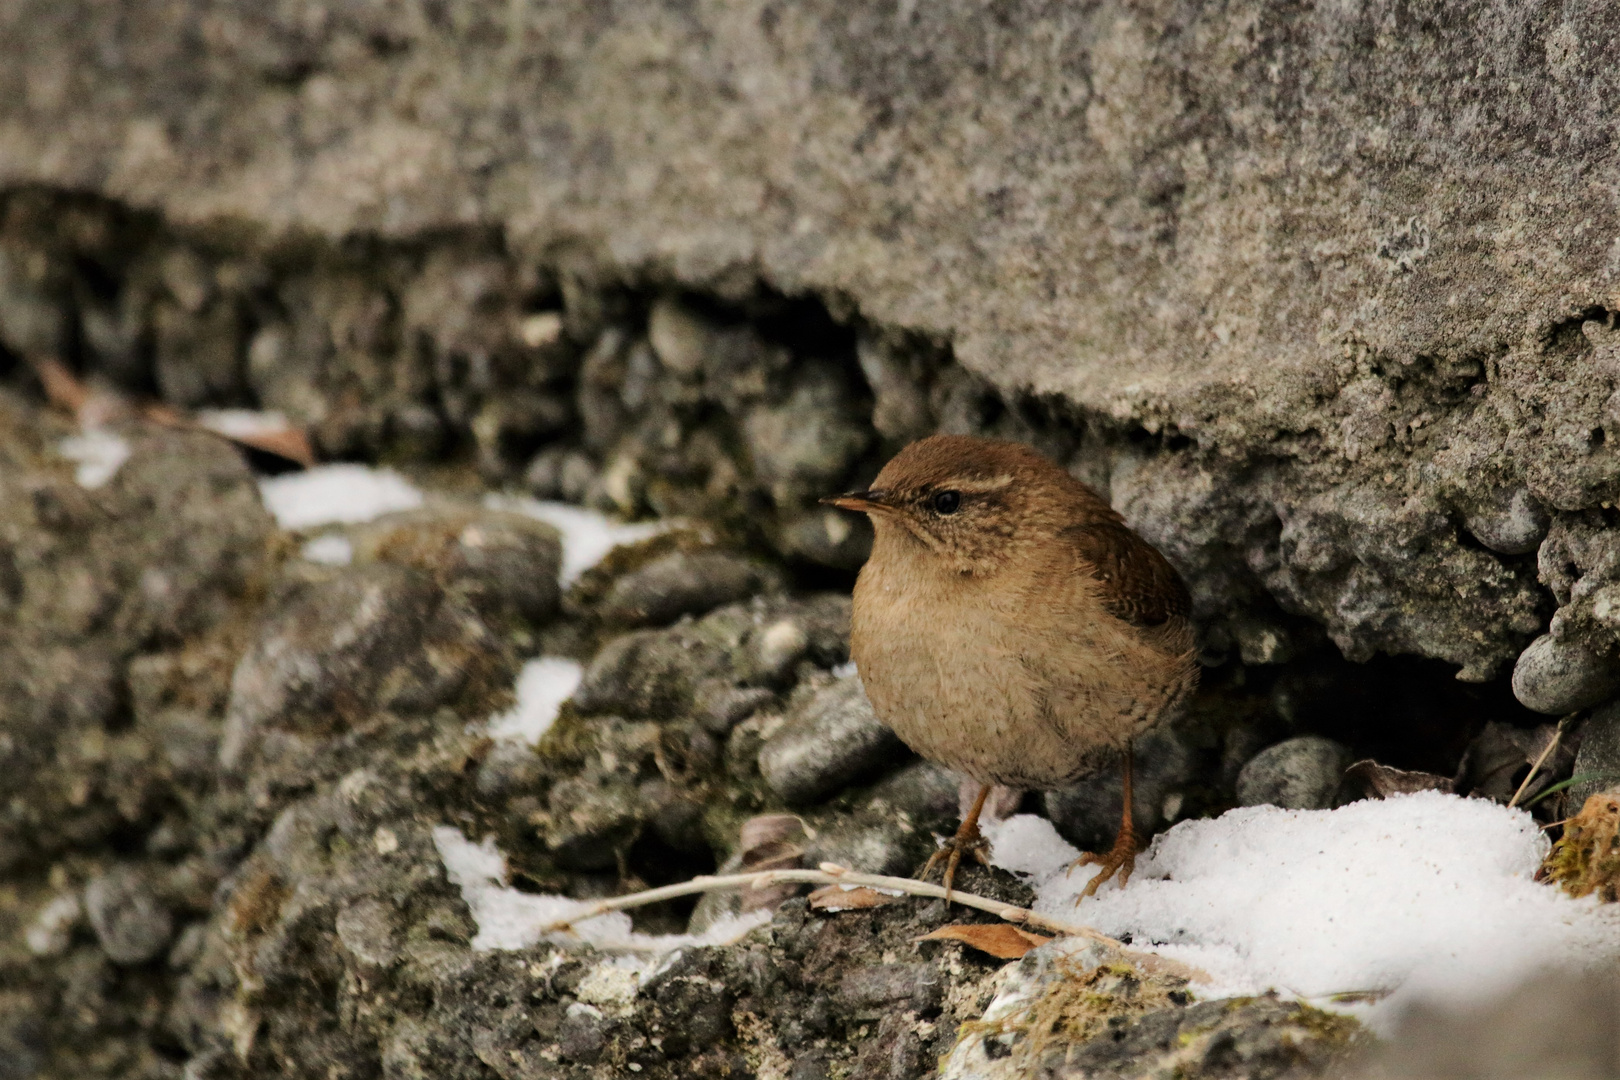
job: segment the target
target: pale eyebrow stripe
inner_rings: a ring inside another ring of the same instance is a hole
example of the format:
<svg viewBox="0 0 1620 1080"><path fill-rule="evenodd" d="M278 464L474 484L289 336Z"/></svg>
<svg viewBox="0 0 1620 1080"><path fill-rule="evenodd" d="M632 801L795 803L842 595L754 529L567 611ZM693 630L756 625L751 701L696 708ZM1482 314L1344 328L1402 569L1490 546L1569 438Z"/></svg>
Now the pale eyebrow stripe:
<svg viewBox="0 0 1620 1080"><path fill-rule="evenodd" d="M957 482L953 482L949 485L960 491L970 493L984 493L1001 489L1011 484L1014 478L1009 473L982 480L964 480Z"/></svg>

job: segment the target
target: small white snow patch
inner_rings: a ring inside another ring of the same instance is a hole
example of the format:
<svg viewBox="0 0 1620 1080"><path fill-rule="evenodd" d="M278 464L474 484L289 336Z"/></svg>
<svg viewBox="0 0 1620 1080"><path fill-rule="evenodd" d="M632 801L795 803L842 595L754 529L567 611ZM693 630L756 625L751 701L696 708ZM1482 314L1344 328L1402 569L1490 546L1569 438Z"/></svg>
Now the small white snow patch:
<svg viewBox="0 0 1620 1080"><path fill-rule="evenodd" d="M1217 819L1185 821L1157 838L1123 891L1111 882L1076 908L1074 901L1096 869L1062 870L1074 852L1045 820L1022 814L988 830L994 862L1031 879L1037 888L1036 911L1072 919L1210 972L1215 982L1199 991L1206 997L1261 993L1273 989L1331 1006L1331 995L1372 991L1392 993L1363 1017L1376 1028L1415 998L1463 1004L1505 989L1540 966L1576 967L1620 958L1620 915L1589 900L1578 901L1532 879L1547 845L1530 815L1494 803L1435 793L1421 793L1323 811L1290 811L1267 806L1239 808Z"/></svg>
<svg viewBox="0 0 1620 1080"><path fill-rule="evenodd" d="M344 534L328 533L314 538L304 545L300 554L305 560L323 565L340 566L348 565L352 562L354 553L352 542Z"/></svg>
<svg viewBox="0 0 1620 1080"><path fill-rule="evenodd" d="M614 547L644 541L675 526L667 521L636 523L619 522L598 512L561 502L546 501L520 496L490 494L484 498L484 505L491 509L521 514L550 524L560 531L563 551L559 580L564 588L573 584L582 573L598 564Z"/></svg>
<svg viewBox="0 0 1620 1080"><path fill-rule="evenodd" d="M423 503L423 495L407 479L390 469L343 463L318 466L304 471L266 478L260 481L260 490L264 503L284 530L298 531L334 524L367 522L388 513L419 508Z"/></svg>
<svg viewBox="0 0 1620 1080"><path fill-rule="evenodd" d="M567 658L543 656L525 663L518 676L515 689L517 701L510 710L492 717L487 724L487 734L494 738L520 741L534 746L555 721L561 706L574 692L583 677L583 667L577 662Z"/></svg>
<svg viewBox="0 0 1620 1080"><path fill-rule="evenodd" d="M25 942L30 952L37 956L57 956L67 951L71 943L72 932L81 915L82 908L77 894L69 892L57 896L41 910L25 932Z"/></svg>
<svg viewBox="0 0 1620 1080"><path fill-rule="evenodd" d="M477 951L523 949L542 940L541 928L590 907L587 903L556 895L525 893L507 886L505 861L491 836L478 845L471 842L454 826L436 826L431 833L450 881L459 888L479 929L470 945ZM631 970L637 979L655 969L657 957L681 948L732 943L770 919L769 911L720 918L701 934L649 935L633 931L629 914L617 911L575 923L572 936L601 950L641 955L646 959L620 961L618 966Z"/></svg>
<svg viewBox="0 0 1620 1080"><path fill-rule="evenodd" d="M57 449L61 456L77 464L75 479L80 486L89 489L99 488L109 482L130 456L132 447L124 437L104 428L88 428L79 435L61 439Z"/></svg>
<svg viewBox="0 0 1620 1080"><path fill-rule="evenodd" d="M198 426L228 438L244 439L277 434L287 431L292 427L281 412L240 409L203 409L194 414Z"/></svg>

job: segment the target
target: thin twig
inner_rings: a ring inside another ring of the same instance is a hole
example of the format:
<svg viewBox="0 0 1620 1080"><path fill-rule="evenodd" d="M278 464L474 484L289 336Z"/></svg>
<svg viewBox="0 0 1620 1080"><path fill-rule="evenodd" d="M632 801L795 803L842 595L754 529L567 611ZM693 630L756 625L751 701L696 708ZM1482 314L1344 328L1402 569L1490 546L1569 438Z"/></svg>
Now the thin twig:
<svg viewBox="0 0 1620 1080"><path fill-rule="evenodd" d="M1567 715L1560 720L1553 734L1508 804L1508 808L1514 808L1547 759L1557 747L1564 732L1579 713L1579 709Z"/></svg>
<svg viewBox="0 0 1620 1080"><path fill-rule="evenodd" d="M832 863L823 863L818 870L775 870L718 876L700 876L689 881L598 901L568 917L548 924L540 929L541 934L564 930L579 922L605 914L698 893L747 889L761 889L777 884L849 885L866 887L937 899L946 898L946 890L938 885L913 879L861 873ZM1021 907L953 889L950 894L951 900L964 906L987 912L1008 921L1055 933L1086 938L1122 948L1122 943L1088 927L1056 920Z"/></svg>

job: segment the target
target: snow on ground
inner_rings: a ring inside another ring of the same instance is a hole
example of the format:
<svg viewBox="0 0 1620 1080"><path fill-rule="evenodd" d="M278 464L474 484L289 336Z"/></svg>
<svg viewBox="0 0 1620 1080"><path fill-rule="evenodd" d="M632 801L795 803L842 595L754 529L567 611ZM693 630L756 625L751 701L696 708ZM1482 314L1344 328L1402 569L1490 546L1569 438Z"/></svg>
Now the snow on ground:
<svg viewBox="0 0 1620 1080"><path fill-rule="evenodd" d="M454 826L437 826L431 833L450 881L459 888L479 928L471 947L480 951L526 948L542 940L541 927L583 908L589 904L558 895L530 894L508 887L505 862L492 837L474 845ZM578 938L603 950L659 956L679 948L731 943L770 919L770 912L762 911L740 916L722 917L701 935L650 935L633 931L629 914L618 911L579 922L573 929Z"/></svg>
<svg viewBox="0 0 1620 1080"><path fill-rule="evenodd" d="M99 488L109 482L132 453L130 445L123 436L104 428L90 427L78 435L61 439L57 448L61 456L77 464L75 479L80 486L89 489Z"/></svg>
<svg viewBox="0 0 1620 1080"><path fill-rule="evenodd" d="M243 409L202 409L195 414L195 420L198 426L226 437L239 439L287 432L292 426L281 412Z"/></svg>
<svg viewBox="0 0 1620 1080"><path fill-rule="evenodd" d="M352 543L349 538L339 533L325 533L310 540L302 547L301 556L306 560L324 565L337 566L349 565L353 559L354 552Z"/></svg>
<svg viewBox="0 0 1620 1080"><path fill-rule="evenodd" d="M1044 819L1022 814L987 828L994 863L1028 878L1037 889L1036 910L1082 923L1209 972L1214 982L1198 990L1206 998L1276 991L1331 1007L1333 995L1371 991L1391 994L1371 1010L1358 1010L1376 1029L1408 1002L1420 998L1460 1004L1497 994L1542 965L1577 966L1620 958L1620 914L1532 881L1547 844L1530 815L1487 801L1421 792L1324 811L1290 811L1268 806L1240 808L1215 819L1184 821L1156 839L1124 890L1109 882L1076 909L1074 900L1096 869L1081 866L1068 876L1063 868L1077 854Z"/></svg>
<svg viewBox="0 0 1620 1080"><path fill-rule="evenodd" d="M598 563L616 546L640 542L674 527L675 523L667 521L636 523L618 522L598 512L565 503L538 500L521 496L491 494L485 497L484 505L491 509L517 513L549 523L560 531L564 551L559 581L566 590L580 575Z"/></svg>
<svg viewBox="0 0 1620 1080"><path fill-rule="evenodd" d="M511 709L490 718L485 733L496 739L520 741L532 746L537 744L556 719L561 706L573 693L583 677L583 668L577 661L563 657L542 656L526 662L518 675L515 690L517 701Z"/></svg>
<svg viewBox="0 0 1620 1080"><path fill-rule="evenodd" d="M263 501L282 529L300 531L332 524L351 524L369 521L388 513L419 508L424 502L422 493L404 477L393 470L346 463L321 465L302 471L260 479L260 490Z"/></svg>

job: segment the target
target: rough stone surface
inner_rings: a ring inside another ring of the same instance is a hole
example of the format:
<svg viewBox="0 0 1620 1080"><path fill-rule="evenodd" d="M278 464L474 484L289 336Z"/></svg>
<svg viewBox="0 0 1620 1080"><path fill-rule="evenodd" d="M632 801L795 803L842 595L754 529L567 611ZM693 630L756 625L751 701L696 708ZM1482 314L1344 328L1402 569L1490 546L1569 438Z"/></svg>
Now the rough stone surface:
<svg viewBox="0 0 1620 1080"><path fill-rule="evenodd" d="M781 576L764 564L722 551L676 551L652 561L615 581L600 610L603 620L622 625L666 624L685 614L702 614L712 609L781 587Z"/></svg>
<svg viewBox="0 0 1620 1080"><path fill-rule="evenodd" d="M310 14L293 2L250 12L224 0L123 18L110 10L30 0L7 9L0 115L0 187L14 192L0 278L0 338L15 355L76 350L104 372L191 405L252 398L310 424L326 452L434 452L469 438L487 475L505 474L575 430L599 470L540 468L536 484L610 505L720 514L741 492L775 505L757 521L779 551L836 566L858 562L863 538L805 500L874 466L881 444L937 428L1002 431L1060 451L1190 576L1212 651L1270 663L1298 648L1297 617L1317 623L1355 660L1383 651L1442 658L1472 681L1491 678L1544 624L1547 604L1523 553L1545 527L1600 512L1620 477L1612 436L1620 205L1588 179L1612 169L1613 9L1594 3L1557 12L1475 0L1422 20L1391 4L1304 12L1260 0L1229 8L1013 5L988 22L960 5L761 8L737 0L682 11L561 2L527 6L507 19L454 3ZM843 337L737 324L721 307L758 301L760 290L819 298L846 324ZM80 200L40 215L24 203L82 191L152 215L108 225ZM695 435L717 408L727 430Z"/></svg>
<svg viewBox="0 0 1620 1080"><path fill-rule="evenodd" d="M0 865L0 1066L26 1076L151 1078L668 1076L923 1077L996 993L994 966L958 947L913 940L959 912L911 902L831 918L789 902L771 926L733 947L689 951L637 989L605 958L546 945L505 955L472 953L470 912L439 869L431 826L497 837L516 887L588 898L705 873L735 858L749 822L793 811L812 832L781 857L909 872L953 818L949 780L904 757L834 777L790 809L761 757L847 658L848 580L870 533L815 499L866 482L899 444L938 429L1031 442L1099 490L1188 577L1208 672L1189 716L1142 750L1137 820L1149 828L1232 804L1240 767L1279 738L1322 734L1397 768L1461 775L1474 793L1503 798L1545 733L1510 697L1506 669L1554 712L1611 694L1620 629L1620 433L1620 203L1602 180L1616 169L1614 10L1465 0L1426 14L1402 6L931 4L519 4L105 6L21 0L0 11ZM99 394L158 395L169 408L273 407L307 430L319 456L423 464L457 506L355 531L358 562L340 570L301 562L262 509L244 456L216 437L154 426L98 396L132 454L104 488L83 490L51 447L72 429L45 415L34 361L56 357ZM1333 1049L1312 1015L1274 1002L1134 1005L1109 985L1105 1037L1067 1030L1049 1068L1296 1075ZM639 555L557 598L549 533L474 509L482 487L512 485L627 515L701 519L733 567L760 558L778 573L665 591ZM580 660L587 679L537 748L493 745L482 733L521 658L543 651ZM1102 780L1042 801L1070 839L1092 848L1112 836L1119 790ZM1353 710L1366 674L1340 658L1400 673L1404 710ZM671 904L637 914L643 930L680 930L693 912ZM963 887L1007 887L973 866Z"/></svg>
<svg viewBox="0 0 1620 1080"><path fill-rule="evenodd" d="M90 923L102 948L114 963L128 965L145 963L160 955L167 947L173 932L173 920L170 913L154 895L150 885L138 871L126 866L114 868L92 880L85 888L83 902Z"/></svg>
<svg viewBox="0 0 1620 1080"><path fill-rule="evenodd" d="M1514 693L1524 705L1541 713L1559 715L1602 702L1620 687L1620 660L1611 649L1600 651L1579 643L1560 640L1551 633L1536 639L1520 656L1514 667L1512 681Z"/></svg>
<svg viewBox="0 0 1620 1080"><path fill-rule="evenodd" d="M767 739L759 753L759 770L771 790L789 804L798 805L815 801L906 756L906 750L895 735L877 720L858 677L843 678L810 694L790 711L781 727Z"/></svg>
<svg viewBox="0 0 1620 1080"><path fill-rule="evenodd" d="M1239 805L1252 806L1268 804L1288 809L1328 809L1335 805L1345 770L1355 759L1350 749L1332 740L1314 736L1301 736L1268 747L1244 765L1235 782Z"/></svg>

